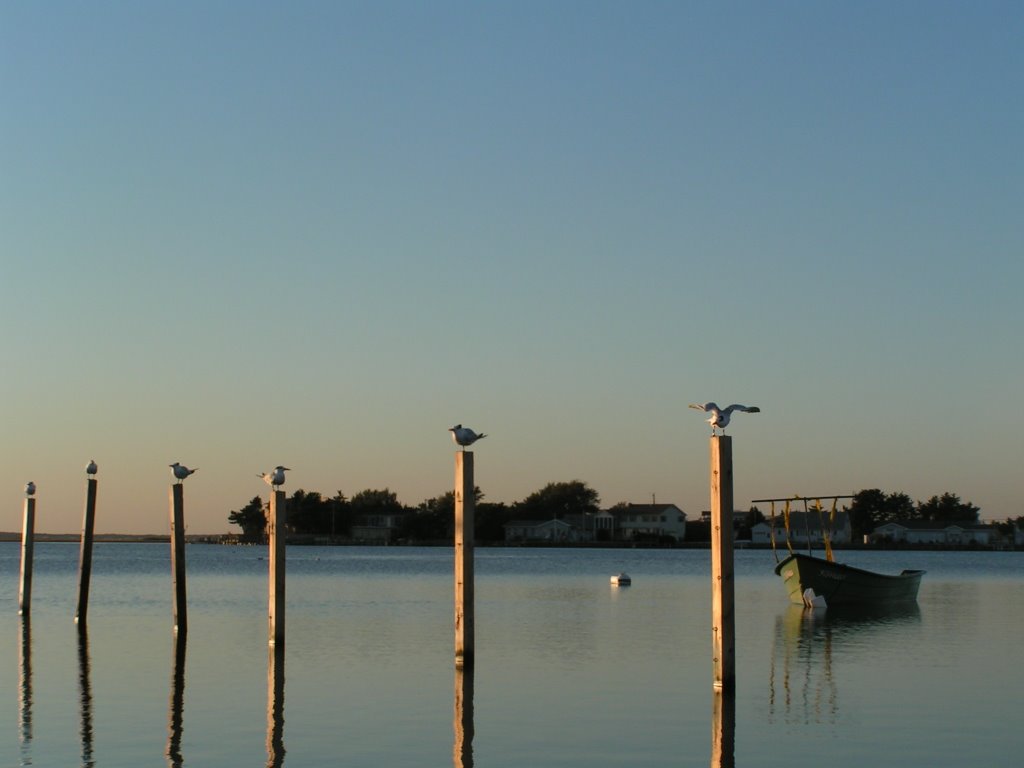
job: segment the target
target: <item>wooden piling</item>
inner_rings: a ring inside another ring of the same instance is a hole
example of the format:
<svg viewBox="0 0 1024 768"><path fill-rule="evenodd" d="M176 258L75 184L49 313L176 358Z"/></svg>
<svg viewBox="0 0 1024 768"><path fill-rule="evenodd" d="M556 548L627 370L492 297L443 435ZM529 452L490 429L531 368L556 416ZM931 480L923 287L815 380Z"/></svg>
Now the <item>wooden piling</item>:
<svg viewBox="0 0 1024 768"><path fill-rule="evenodd" d="M734 598L733 519L733 476L731 436L712 436L710 444L711 545L712 563L712 612L714 688L732 691L735 685L735 631Z"/></svg>
<svg viewBox="0 0 1024 768"><path fill-rule="evenodd" d="M30 614L34 543L35 498L26 498L24 504L23 531L21 553L21 565L19 587L19 614L28 618Z"/></svg>
<svg viewBox="0 0 1024 768"><path fill-rule="evenodd" d="M269 545L269 590L268 613L268 632L270 645L283 644L285 637L285 555L287 506L285 491L275 490L272 494L269 508L267 526Z"/></svg>
<svg viewBox="0 0 1024 768"><path fill-rule="evenodd" d="M97 479L90 477L87 481L87 489L80 549L80 561L78 591L78 602L75 617L76 623L85 623L87 616L89 589L90 585L97 489Z"/></svg>
<svg viewBox="0 0 1024 768"><path fill-rule="evenodd" d="M475 501L473 473L473 453L469 451L458 451L455 455L455 536L454 547L455 561L454 565L455 587L455 662L457 667L473 664L475 647L474 628L474 571L473 564Z"/></svg>
<svg viewBox="0 0 1024 768"><path fill-rule="evenodd" d="M185 534L183 492L183 484L171 484L170 489L170 533L174 632L180 634L187 632L186 571L185 562Z"/></svg>

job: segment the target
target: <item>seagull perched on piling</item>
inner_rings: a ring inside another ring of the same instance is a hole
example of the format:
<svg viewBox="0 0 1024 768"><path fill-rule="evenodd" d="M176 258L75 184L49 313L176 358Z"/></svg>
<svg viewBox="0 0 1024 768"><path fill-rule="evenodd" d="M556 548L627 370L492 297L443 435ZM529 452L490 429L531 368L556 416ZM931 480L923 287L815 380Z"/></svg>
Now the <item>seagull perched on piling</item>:
<svg viewBox="0 0 1024 768"><path fill-rule="evenodd" d="M739 411L751 413L756 413L760 412L760 407L750 407L738 404L732 404L724 408L720 408L715 402L709 402L702 404L690 404L689 407L712 414L706 421L711 425L713 435L716 435L716 429L719 428L723 430L728 426L733 411Z"/></svg>
<svg viewBox="0 0 1024 768"><path fill-rule="evenodd" d="M93 476L97 474L98 468L96 463L94 460L90 460L85 469L85 470L88 475Z"/></svg>
<svg viewBox="0 0 1024 768"><path fill-rule="evenodd" d="M471 428L463 427L460 423L448 429L452 434L453 441L464 448L485 437L485 434L477 434Z"/></svg>
<svg viewBox="0 0 1024 768"><path fill-rule="evenodd" d="M183 465L177 462L169 465L172 468L174 477L178 479L179 484L185 479L199 469L190 469Z"/></svg>
<svg viewBox="0 0 1024 768"><path fill-rule="evenodd" d="M34 482L30 481L26 485L25 490L26 496L33 496L36 491L36 486Z"/></svg>
<svg viewBox="0 0 1024 768"><path fill-rule="evenodd" d="M263 480L275 490L285 482L285 472L291 469L280 465L279 465L271 472L263 473L259 475Z"/></svg>

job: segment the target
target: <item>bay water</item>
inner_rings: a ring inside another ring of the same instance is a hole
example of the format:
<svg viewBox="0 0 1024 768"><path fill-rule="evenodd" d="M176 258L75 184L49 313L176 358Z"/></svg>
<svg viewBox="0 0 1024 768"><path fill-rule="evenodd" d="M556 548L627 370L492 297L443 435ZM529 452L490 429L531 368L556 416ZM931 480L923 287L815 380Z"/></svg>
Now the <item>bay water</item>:
<svg viewBox="0 0 1024 768"><path fill-rule="evenodd" d="M736 694L722 721L712 688L710 553L703 550L478 548L476 552L476 662L471 673L456 672L453 647L453 551L449 548L371 547L289 547L287 553L287 639L283 650L267 651L267 548L190 544L187 549L189 633L176 643L172 628L170 556L167 544L98 543L95 547L87 627L75 626L79 547L65 543L36 543L30 621L18 617L19 544L0 545L0 766L197 766L454 766L458 768L650 766L947 766L1019 766L1024 758L1024 663L1024 552L838 552L842 562L886 573L926 569L916 607L864 617L805 611L789 604L770 550L736 551ZM614 587L608 579L622 570L633 576L632 587Z"/></svg>

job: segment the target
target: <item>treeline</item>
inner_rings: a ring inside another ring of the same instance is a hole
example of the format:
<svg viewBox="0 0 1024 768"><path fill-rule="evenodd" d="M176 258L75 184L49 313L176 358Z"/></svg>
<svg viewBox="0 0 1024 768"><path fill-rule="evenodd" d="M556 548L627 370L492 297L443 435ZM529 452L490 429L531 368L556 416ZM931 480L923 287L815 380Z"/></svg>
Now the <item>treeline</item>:
<svg viewBox="0 0 1024 768"><path fill-rule="evenodd" d="M415 507L402 506L394 492L386 488L362 490L349 498L340 490L333 497L324 497L320 492L298 489L288 499L287 529L289 533L350 539L354 525L386 525L392 521L398 522L394 537L410 542L450 541L454 534L454 492L450 491L423 501ZM582 480L550 483L514 504L486 502L479 487L475 488L476 505L475 538L480 541L503 541L504 525L512 520L544 520L599 511L599 495ZM264 541L266 537L266 511L269 503L256 496L240 509L229 513L227 521L242 528L242 538L249 541Z"/></svg>

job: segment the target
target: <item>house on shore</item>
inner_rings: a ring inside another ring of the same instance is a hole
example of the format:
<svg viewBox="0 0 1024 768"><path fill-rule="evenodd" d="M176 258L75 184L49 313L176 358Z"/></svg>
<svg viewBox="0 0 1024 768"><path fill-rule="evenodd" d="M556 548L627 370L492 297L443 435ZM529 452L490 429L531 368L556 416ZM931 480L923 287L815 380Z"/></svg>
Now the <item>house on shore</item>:
<svg viewBox="0 0 1024 768"><path fill-rule="evenodd" d="M504 538L506 543L586 543L606 541L629 541L645 539L682 541L685 535L686 514L674 504L624 504L594 513L567 515L560 519L540 520L514 520L504 524Z"/></svg>
<svg viewBox="0 0 1024 768"><path fill-rule="evenodd" d="M934 521L897 521L884 524L875 528L870 536L874 542L889 542L916 545L965 546L990 546L996 542L996 530L994 526L977 523L956 523L944 524Z"/></svg>
<svg viewBox="0 0 1024 768"><path fill-rule="evenodd" d="M788 540L792 546L823 546L826 532L832 544L849 544L852 537L852 531L848 513L836 511L834 521L830 520L831 516L829 512L801 512L789 513L789 529ZM751 544L785 546L788 539L783 515L776 515L773 522L770 518L751 527Z"/></svg>

